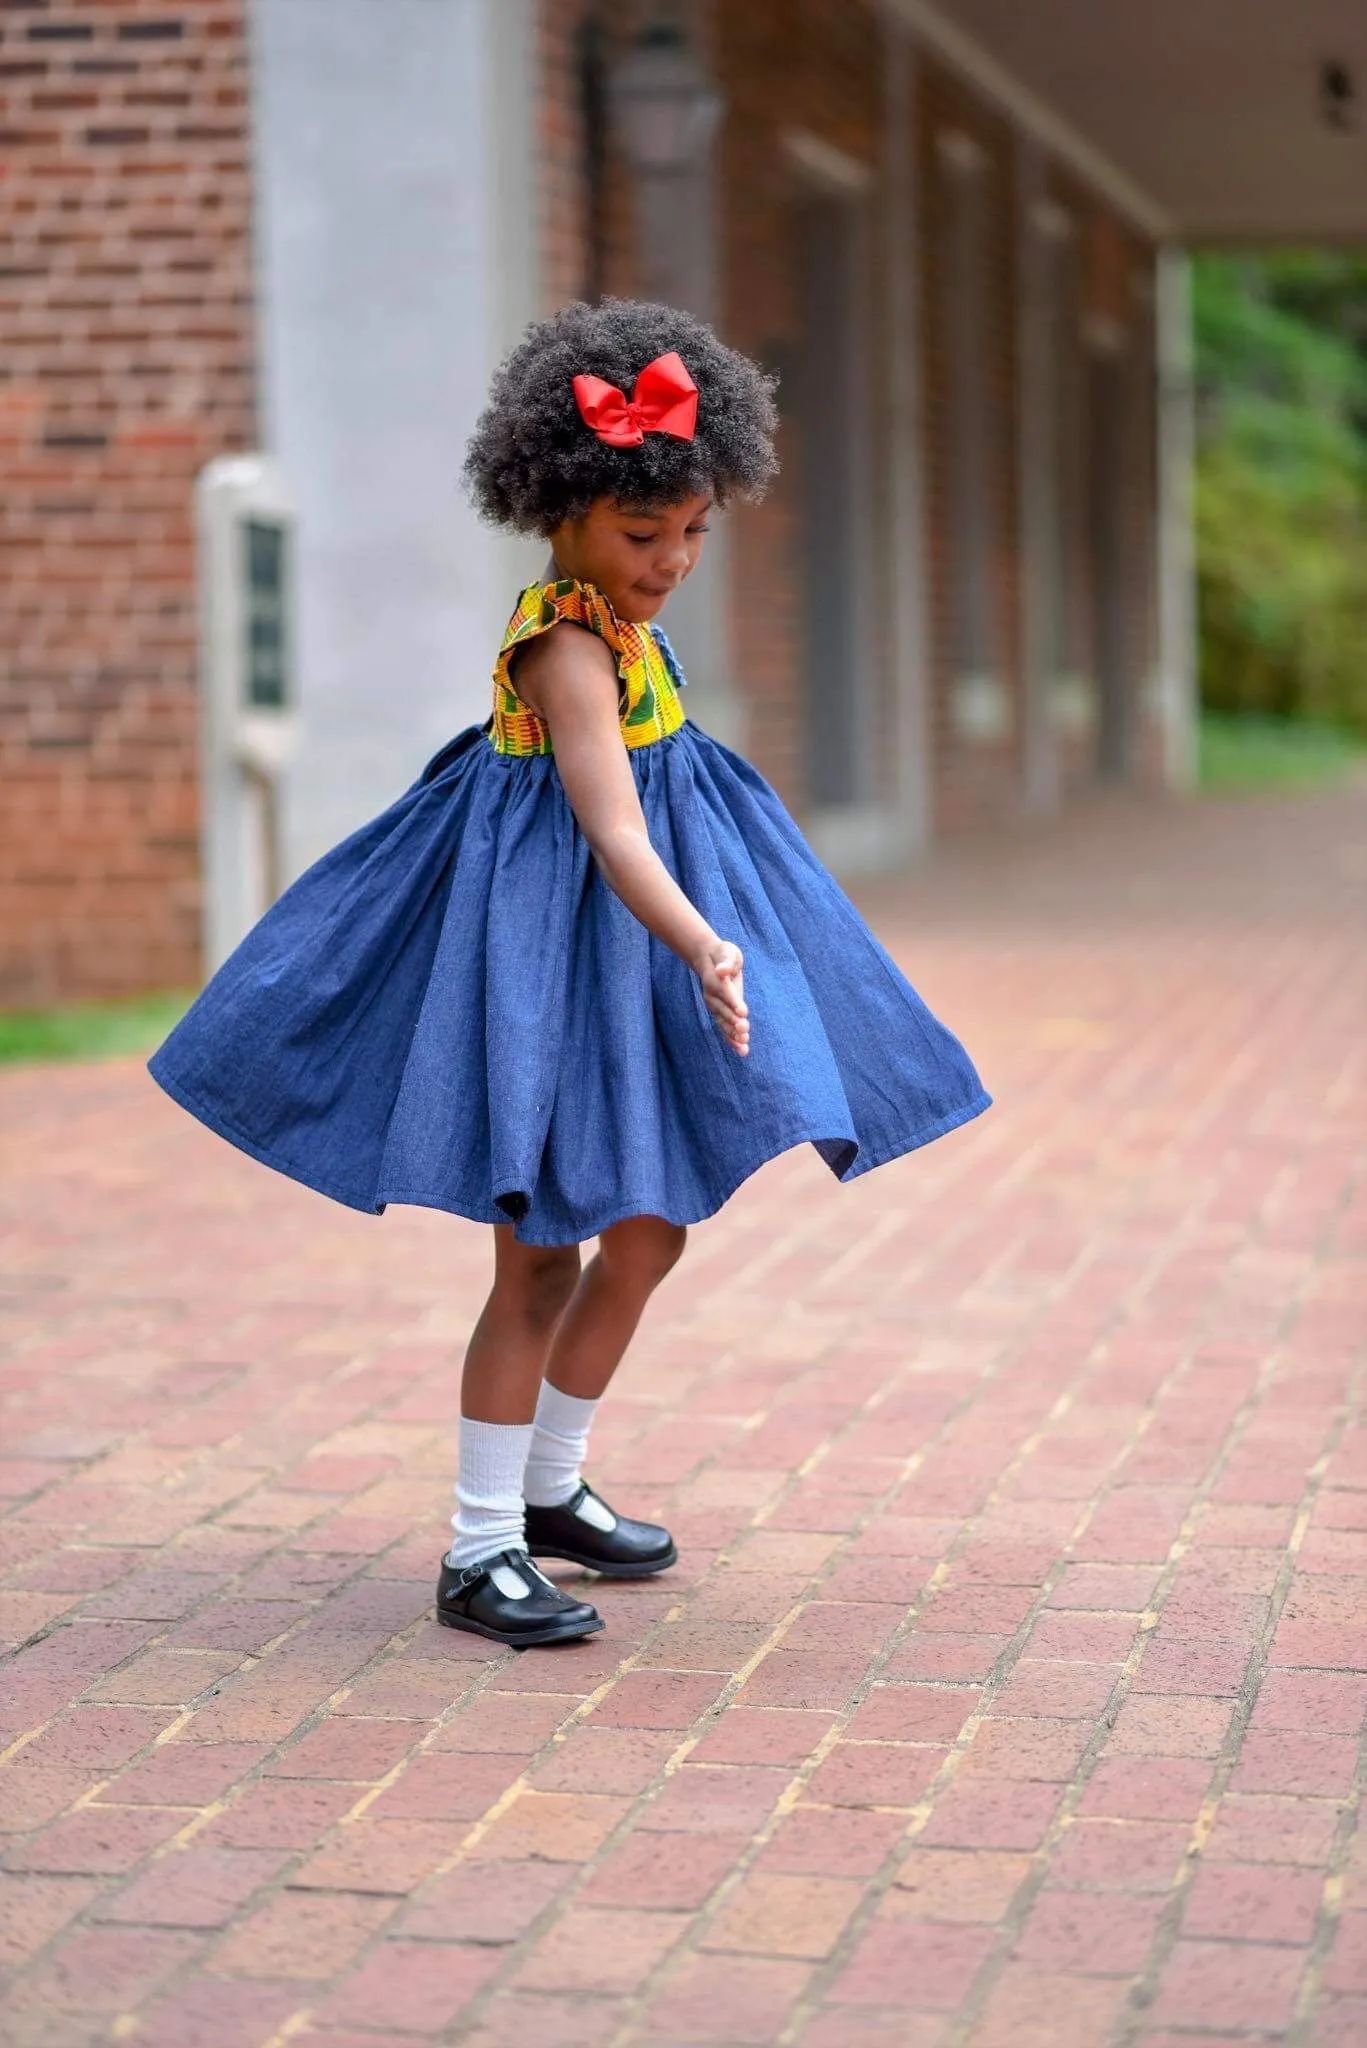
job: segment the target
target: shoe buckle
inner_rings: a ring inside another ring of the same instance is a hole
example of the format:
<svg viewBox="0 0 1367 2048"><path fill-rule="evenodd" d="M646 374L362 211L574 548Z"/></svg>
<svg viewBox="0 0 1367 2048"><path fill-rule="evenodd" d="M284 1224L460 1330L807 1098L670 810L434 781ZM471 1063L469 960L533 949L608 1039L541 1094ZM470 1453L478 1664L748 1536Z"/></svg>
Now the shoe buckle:
<svg viewBox="0 0 1367 2048"><path fill-rule="evenodd" d="M521 1551L502 1553L460 1570L456 1582L460 1590L468 1590L479 1581L492 1576L492 1570L496 1565L505 1564L518 1571L524 1579L541 1577L528 1555ZM549 1586L552 1582L542 1581Z"/></svg>

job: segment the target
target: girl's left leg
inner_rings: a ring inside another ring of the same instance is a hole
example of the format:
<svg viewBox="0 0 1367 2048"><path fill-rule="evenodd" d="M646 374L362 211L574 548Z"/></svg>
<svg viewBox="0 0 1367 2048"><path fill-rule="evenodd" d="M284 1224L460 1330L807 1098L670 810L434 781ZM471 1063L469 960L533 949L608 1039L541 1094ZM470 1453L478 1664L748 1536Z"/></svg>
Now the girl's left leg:
<svg viewBox="0 0 1367 2048"><path fill-rule="evenodd" d="M601 1619L591 1606L564 1593L531 1566L526 1539L523 1482L537 1396L554 1328L573 1291L579 1272L579 1247L539 1248L519 1245L509 1225L494 1231L495 1275L491 1293L472 1334L464 1365L453 1543L442 1563L437 1592L437 1618L447 1625L518 1647L576 1639L601 1629Z"/></svg>
<svg viewBox="0 0 1367 2048"><path fill-rule="evenodd" d="M562 1392L582 1400L600 1398L626 1351L651 1295L680 1259L686 1244L687 1230L651 1215L628 1218L603 1232L596 1256L584 1267L557 1324L548 1355L545 1377Z"/></svg>
<svg viewBox="0 0 1367 2048"><path fill-rule="evenodd" d="M551 1340L525 1477L528 1539L534 1554L567 1557L613 1575L636 1576L659 1570L674 1560L675 1548L666 1530L618 1516L584 1485L581 1468L597 1403L624 1355L652 1293L680 1258L686 1242L686 1229L649 1215L627 1219L601 1234L598 1252L583 1270Z"/></svg>

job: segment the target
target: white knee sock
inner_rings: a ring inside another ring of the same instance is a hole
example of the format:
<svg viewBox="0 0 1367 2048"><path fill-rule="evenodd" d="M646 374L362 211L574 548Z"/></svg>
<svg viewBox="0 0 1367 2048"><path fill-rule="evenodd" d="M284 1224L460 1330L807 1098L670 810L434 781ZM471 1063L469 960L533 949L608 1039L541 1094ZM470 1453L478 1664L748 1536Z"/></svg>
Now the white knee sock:
<svg viewBox="0 0 1367 2048"><path fill-rule="evenodd" d="M457 1510L451 1521L455 1537L448 1557L452 1565L462 1570L507 1550L525 1548L523 1478L535 1425L503 1425L461 1417L456 1492Z"/></svg>
<svg viewBox="0 0 1367 2048"><path fill-rule="evenodd" d="M543 1379L538 1399L534 1427L525 1473L524 1496L528 1504L541 1507L559 1506L571 1498L581 1482L581 1471L597 1401L570 1396Z"/></svg>

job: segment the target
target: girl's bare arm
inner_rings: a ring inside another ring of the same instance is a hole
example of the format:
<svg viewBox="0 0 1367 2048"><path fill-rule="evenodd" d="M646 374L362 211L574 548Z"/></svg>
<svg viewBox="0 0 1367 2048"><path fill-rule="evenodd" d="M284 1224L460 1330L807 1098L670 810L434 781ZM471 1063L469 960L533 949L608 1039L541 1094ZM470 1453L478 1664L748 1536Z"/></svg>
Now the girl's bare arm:
<svg viewBox="0 0 1367 2048"><path fill-rule="evenodd" d="M603 877L641 923L698 973L707 1006L734 1051L748 1052L749 1026L739 948L718 936L671 877L651 845L619 722L618 679L608 648L593 635L574 625L561 624L538 636L517 657L515 682L517 693L549 726L558 772L567 797Z"/></svg>

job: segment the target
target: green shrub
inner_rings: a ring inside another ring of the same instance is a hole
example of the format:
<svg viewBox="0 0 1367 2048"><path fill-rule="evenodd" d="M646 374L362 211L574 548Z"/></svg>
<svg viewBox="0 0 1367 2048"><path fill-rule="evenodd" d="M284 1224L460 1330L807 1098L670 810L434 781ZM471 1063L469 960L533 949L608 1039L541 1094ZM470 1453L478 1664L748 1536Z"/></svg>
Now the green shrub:
<svg viewBox="0 0 1367 2048"><path fill-rule="evenodd" d="M1263 258L1203 256L1194 267L1194 296L1199 404L1196 515L1203 702L1216 709L1317 720L1367 731L1367 303L1367 259L1310 255Z"/></svg>

